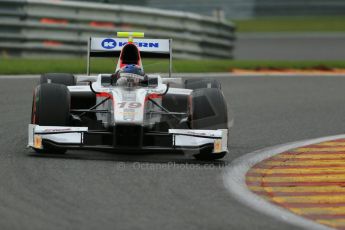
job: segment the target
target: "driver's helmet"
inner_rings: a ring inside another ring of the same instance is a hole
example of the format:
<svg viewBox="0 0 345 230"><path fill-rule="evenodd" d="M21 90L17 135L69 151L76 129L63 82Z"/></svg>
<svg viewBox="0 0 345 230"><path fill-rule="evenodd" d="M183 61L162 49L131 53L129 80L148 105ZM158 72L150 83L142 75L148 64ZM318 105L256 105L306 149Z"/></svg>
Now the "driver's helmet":
<svg viewBox="0 0 345 230"><path fill-rule="evenodd" d="M144 76L145 74L143 70L140 66L133 64L129 64L131 65L126 65L126 66L122 68L122 71L125 73L130 73L135 74L140 76Z"/></svg>
<svg viewBox="0 0 345 230"><path fill-rule="evenodd" d="M145 74L143 70L140 66L133 64L129 64L131 65L125 65L127 66L123 67L117 71L117 77L120 77L120 73L130 73L135 74L141 76L145 76Z"/></svg>
<svg viewBox="0 0 345 230"><path fill-rule="evenodd" d="M130 64L123 67L116 72L114 76L115 79L112 79L112 82L118 84L119 84L118 80L122 81L119 79L121 78L125 78L122 76L126 76L126 74L131 74L144 77L145 75L145 74L143 70L140 66L134 64ZM126 79L122 79L123 82Z"/></svg>

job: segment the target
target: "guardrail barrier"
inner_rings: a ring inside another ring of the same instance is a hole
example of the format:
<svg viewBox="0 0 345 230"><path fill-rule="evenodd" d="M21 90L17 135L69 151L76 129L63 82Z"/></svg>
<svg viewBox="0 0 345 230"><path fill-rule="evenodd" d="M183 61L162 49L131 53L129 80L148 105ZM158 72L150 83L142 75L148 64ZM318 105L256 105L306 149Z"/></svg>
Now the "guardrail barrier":
<svg viewBox="0 0 345 230"><path fill-rule="evenodd" d="M90 36L109 37L115 36L115 31L143 31L151 38L172 38L174 57L189 59L212 58L232 58L232 51L234 47L234 33L235 29L232 23L216 18L190 13L162 10L150 8L120 5L63 1L21 0L0 0L0 52L4 55L25 57L40 56L84 56L87 51L87 41Z"/></svg>

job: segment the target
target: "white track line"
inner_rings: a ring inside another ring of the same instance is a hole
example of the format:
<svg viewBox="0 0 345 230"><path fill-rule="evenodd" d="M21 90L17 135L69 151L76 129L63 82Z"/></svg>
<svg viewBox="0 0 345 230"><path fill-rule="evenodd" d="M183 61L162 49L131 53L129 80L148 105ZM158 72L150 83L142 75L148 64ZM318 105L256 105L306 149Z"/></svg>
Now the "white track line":
<svg viewBox="0 0 345 230"><path fill-rule="evenodd" d="M267 148L250 153L236 159L226 169L223 176L224 184L228 191L238 200L248 206L260 212L282 221L289 223L293 225L307 229L332 229L330 228L299 216L285 209L268 202L248 189L245 180L245 175L254 165L268 158L286 151L303 146L338 139L345 138L345 134L337 135L289 143Z"/></svg>

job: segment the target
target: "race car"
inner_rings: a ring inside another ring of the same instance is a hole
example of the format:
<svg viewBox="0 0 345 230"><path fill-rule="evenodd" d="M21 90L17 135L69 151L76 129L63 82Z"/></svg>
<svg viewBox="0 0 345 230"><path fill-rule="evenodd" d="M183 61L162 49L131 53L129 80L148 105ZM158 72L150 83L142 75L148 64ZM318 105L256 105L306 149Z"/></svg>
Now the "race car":
<svg viewBox="0 0 345 230"><path fill-rule="evenodd" d="M28 146L40 154L62 154L69 150L75 149L108 151L116 153L183 153L201 160L213 160L223 158L228 152L228 138L229 128L227 105L221 90L221 84L213 79L196 78L187 80L171 77L172 73L172 39L144 39L144 34L136 32L118 32L116 38L90 38L88 46L88 61L87 74L83 76L75 76L71 74L51 73L43 74L40 79L40 83L35 89L33 95L31 123L28 128ZM157 74L145 74L142 62L142 57L168 57L170 61L169 77L163 77ZM90 57L115 57L119 55L118 61L114 73L90 76Z"/></svg>

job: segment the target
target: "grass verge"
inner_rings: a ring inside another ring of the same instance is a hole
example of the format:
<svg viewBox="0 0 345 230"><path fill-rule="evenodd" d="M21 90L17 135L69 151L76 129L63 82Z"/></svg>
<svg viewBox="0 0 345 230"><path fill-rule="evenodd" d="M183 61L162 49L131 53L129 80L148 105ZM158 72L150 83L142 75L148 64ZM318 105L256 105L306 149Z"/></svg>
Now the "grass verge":
<svg viewBox="0 0 345 230"><path fill-rule="evenodd" d="M265 68L272 69L315 69L324 70L336 68L340 68L345 69L345 61L248 61L226 60L175 60L173 64L173 72L188 73L198 72L202 73L209 72L228 72L234 69L261 69ZM49 72L86 73L86 62L82 59L4 59L0 59L0 74L4 75L27 74L39 74ZM113 60L107 59L94 59L92 62L92 73L109 73L114 72L115 64ZM167 72L168 68L168 61L152 60L144 60L145 71L149 73L154 73Z"/></svg>

